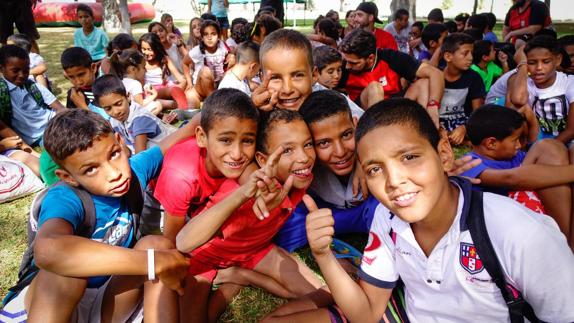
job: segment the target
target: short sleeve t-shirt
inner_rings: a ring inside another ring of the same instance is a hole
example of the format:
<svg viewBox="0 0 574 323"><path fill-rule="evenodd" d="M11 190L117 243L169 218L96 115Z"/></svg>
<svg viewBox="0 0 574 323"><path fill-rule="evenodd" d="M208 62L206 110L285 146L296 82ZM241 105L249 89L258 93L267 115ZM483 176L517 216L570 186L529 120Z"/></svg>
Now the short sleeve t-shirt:
<svg viewBox="0 0 574 323"><path fill-rule="evenodd" d="M343 69L343 75L340 83L341 87L345 87L352 101L356 100L364 89L372 82L379 82L383 87L386 99L401 94L403 90L399 78L403 78L410 82L416 80L416 73L420 65L420 63L407 54L395 50L383 49L377 49L377 60L373 69L365 71L359 74L355 73L350 73L347 69Z"/></svg>
<svg viewBox="0 0 574 323"><path fill-rule="evenodd" d="M396 42L394 38L390 33L379 28L375 28L374 33L376 40L376 48L379 49L389 49L397 51L398 47Z"/></svg>
<svg viewBox="0 0 574 323"><path fill-rule="evenodd" d="M533 25L540 25L547 28L552 22L548 8L544 2L537 0L531 0L527 8L522 12L520 12L520 6L515 5L510 8L505 18L504 26L509 27L511 32L512 31L520 29ZM513 37L512 41L514 42L517 38Z"/></svg>
<svg viewBox="0 0 574 323"><path fill-rule="evenodd" d="M535 113L541 130L544 134L556 137L566 128L570 104L574 102L574 76L570 76L561 72L557 72L555 83L550 87L543 89L538 88L530 77L527 82L529 97L528 101Z"/></svg>
<svg viewBox="0 0 574 323"><path fill-rule="evenodd" d="M345 95L341 93L345 98L346 99L348 104L351 111L352 116L358 119L360 119L365 112L361 107L360 107L346 95ZM314 92L323 90L327 90L329 89L317 82L313 85L312 90Z"/></svg>
<svg viewBox="0 0 574 323"><path fill-rule="evenodd" d="M90 195L93 200L96 213L96 222L92 240L110 245L129 248L135 240L135 229L133 225L133 218L123 198L94 195ZM40 228L47 221L54 218L62 219L70 223L75 230L84 222L84 213L81 200L71 189L65 186L58 186L50 189L46 194L41 207L38 224ZM146 187L149 181L159 174L163 158L161 150L157 147L131 157L129 161L132 171L132 176L137 176L142 187ZM89 281L88 287L101 287L108 277L91 277Z"/></svg>
<svg viewBox="0 0 574 323"><path fill-rule="evenodd" d="M164 165L157 182L154 195L160 202L164 208L166 212L174 216L186 216L188 212L192 215L196 215L200 207L203 207L207 201L208 197L217 192L221 184L225 181L225 177L219 178L212 178L207 172L205 167L206 153L206 149L200 149L195 138L190 138L175 145L168 151L165 157Z"/></svg>
<svg viewBox="0 0 574 323"><path fill-rule="evenodd" d="M109 41L107 34L99 28L95 27L89 35L85 35L82 28L76 29L74 33L74 46L81 47L85 49L89 52L91 56L94 61L98 61L106 57L106 51L105 51Z"/></svg>
<svg viewBox="0 0 574 323"><path fill-rule="evenodd" d="M485 157L473 151L467 154L468 155L472 156L472 159L480 159L482 162L478 165L462 173L461 176L472 178L479 178L482 173L483 172L488 169L496 169L500 170L516 168L521 166L527 154L523 151L519 151L512 159L508 160L493 160ZM481 185L478 186L484 191L499 194L504 196L508 196L509 190L505 188L499 187L492 187Z"/></svg>
<svg viewBox="0 0 574 323"><path fill-rule="evenodd" d="M220 83L218 87L218 89L227 88L232 88L237 89L250 96L251 96L251 90L247 81L245 80L239 80L235 74L234 74L230 71L228 71L223 78Z"/></svg>
<svg viewBox="0 0 574 323"><path fill-rule="evenodd" d="M376 210L358 276L364 281L379 288L392 288L400 276L405 285L406 314L411 322L462 322L474 317L486 322L509 322L508 308L499 290L482 264L471 236L466 225L466 219L469 213L470 182L467 187L459 193L456 215L447 233L441 238L428 256L424 254L416 239L410 224L395 216L381 204ZM520 291L531 306L539 319L550 322L571 322L574 318L574 275L568 275L574 267L574 257L554 220L548 216L535 213L510 199L496 194L484 193L484 217L491 242L500 262L507 281ZM556 290L565 291L557 297ZM552 279L541 279L541 277L555 277ZM389 236L392 228L394 239Z"/></svg>
<svg viewBox="0 0 574 323"><path fill-rule="evenodd" d="M485 71L478 66L474 64L471 67L471 69L479 74L482 79L484 83L486 92L490 90L493 80L501 76L503 71L502 68L497 65L493 62L489 62L488 64L487 62L487 70Z"/></svg>
<svg viewBox="0 0 574 323"><path fill-rule="evenodd" d="M164 138L176 130L175 128L164 123L158 118L150 112L132 100L129 109L129 115L126 121L121 122L113 118L109 120L115 132L119 133L132 153L135 153L135 140L138 135L146 135L147 139L147 148L153 147L160 143Z"/></svg>
<svg viewBox="0 0 574 323"><path fill-rule="evenodd" d="M143 94L143 88L142 84L138 81L134 79L126 77L122 78L122 82L125 88L128 95L129 96L133 97L140 94Z"/></svg>
<svg viewBox="0 0 574 323"><path fill-rule="evenodd" d="M30 145L38 141L43 135L46 126L48 122L56 113L48 106L56 101L56 98L50 91L40 84L35 84L42 96L45 106L39 105L32 95L23 87L19 87L4 79L7 85L10 97L10 101L12 108L11 126L26 143Z"/></svg>
<svg viewBox="0 0 574 323"><path fill-rule="evenodd" d="M441 102L441 106L439 110L439 117L441 125L449 132L466 123L468 117L472 111L472 100L485 97L484 83L478 74L472 70L468 70L462 73L459 79L453 82L445 81L445 90Z"/></svg>
<svg viewBox="0 0 574 323"><path fill-rule="evenodd" d="M409 46L408 42L410 30L410 25L406 28L403 29L399 32L396 30L394 22L391 22L384 27L384 31L386 31L391 34L394 38L398 48L398 50L404 53L409 54Z"/></svg>
<svg viewBox="0 0 574 323"><path fill-rule="evenodd" d="M224 0L212 0L211 9L211 13L217 17L221 17L220 18L229 16L228 15L227 13L227 9L224 5Z"/></svg>
<svg viewBox="0 0 574 323"><path fill-rule="evenodd" d="M363 199L361 193L354 197L353 190L352 180L348 180L346 184L342 183L338 177L333 172L323 165L317 165L313 170L314 177L310 187L309 186L309 191L320 198L324 201L331 204L336 207L341 209L352 208L360 204ZM355 169L348 178L352 179L355 173Z"/></svg>
<svg viewBox="0 0 574 323"><path fill-rule="evenodd" d="M491 103L504 102L506 95L508 91L508 79L516 73L516 69L513 69L504 74L497 79L491 87L487 94L485 101L487 103Z"/></svg>
<svg viewBox="0 0 574 323"><path fill-rule="evenodd" d="M199 46L195 46L189 53L190 58L192 59L195 66L193 77L194 85L197 81L197 77L199 72L204 65L211 69L214 74L215 80L217 82L223 79L224 71L224 67L225 59L229 51L223 41L219 41L218 46L215 52L211 53L206 50L202 53Z"/></svg>

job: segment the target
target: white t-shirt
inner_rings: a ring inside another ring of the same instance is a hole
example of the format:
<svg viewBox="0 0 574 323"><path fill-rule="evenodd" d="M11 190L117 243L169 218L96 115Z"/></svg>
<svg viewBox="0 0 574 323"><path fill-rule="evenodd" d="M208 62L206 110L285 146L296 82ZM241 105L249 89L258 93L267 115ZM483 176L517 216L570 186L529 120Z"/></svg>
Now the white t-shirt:
<svg viewBox="0 0 574 323"><path fill-rule="evenodd" d="M376 208L367 246L364 251L359 277L370 284L383 288L392 288L400 276L405 285L405 300L408 317L411 322L462 322L466 321L489 322L509 322L508 309L498 288L482 265L466 225L467 207L463 207L465 199L461 189L456 216L448 232L442 237L427 258L416 240L410 225L392 214L381 204ZM548 322L574 322L574 256L568 246L565 237L551 217L533 212L511 199L496 194L484 193L484 213L487 230L508 282L522 292L524 298L533 308L538 318ZM389 234L391 228L396 235L394 243Z"/></svg>
<svg viewBox="0 0 574 323"><path fill-rule="evenodd" d="M346 185L342 183L336 175L328 168L322 165L316 165L313 170L313 180L308 190L319 196L323 200L341 209L351 208L359 204L363 201L362 193L359 193L358 196L354 196L353 189L352 179L355 173L355 168L352 172Z"/></svg>
<svg viewBox="0 0 574 323"><path fill-rule="evenodd" d="M566 128L567 122L567 118L569 111L569 106L574 100L574 76L569 76L561 72L557 72L555 83L550 87L543 89L538 89L530 77L527 82L529 97L528 102L533 109L537 117L541 131L546 134L557 136Z"/></svg>
<svg viewBox="0 0 574 323"><path fill-rule="evenodd" d="M247 95L251 96L251 90L247 81L245 80L240 80L230 71L228 71L223 78L220 83L218 87L218 89L227 88L232 88L237 89L247 94Z"/></svg>
<svg viewBox="0 0 574 323"><path fill-rule="evenodd" d="M210 68L214 74L215 82L222 80L224 73L224 64L226 56L228 52L227 48L223 41L219 41L217 49L214 53L209 53L206 49L205 53L201 53L199 45L194 47L189 53L190 58L194 61L195 69L193 75L193 79L194 85L197 80L197 76L202 67L206 66Z"/></svg>
<svg viewBox="0 0 574 323"><path fill-rule="evenodd" d="M172 46L168 49L166 51L170 59L174 65L180 73L183 73L183 60L181 56L178 48L176 44L172 44Z"/></svg>
<svg viewBox="0 0 574 323"><path fill-rule="evenodd" d="M504 101L506 97L508 90L508 80L511 76L515 74L517 70L513 69L504 74L498 78L496 82L492 85L489 91L486 96L485 103L495 103L502 99Z"/></svg>
<svg viewBox="0 0 574 323"><path fill-rule="evenodd" d="M398 50L404 53L409 54L409 45L408 43L411 26L410 23L408 27L403 29L399 32L395 29L395 27L394 22L391 22L384 27L384 30L390 33L394 37L398 47Z"/></svg>
<svg viewBox="0 0 574 323"><path fill-rule="evenodd" d="M132 97L143 93L143 88L142 84L138 81L137 80L126 77L122 78L122 82L125 88L128 95L128 96L132 96Z"/></svg>
<svg viewBox="0 0 574 323"><path fill-rule="evenodd" d="M43 58L43 57L36 53L30 52L29 55L30 65L29 63L29 68L32 69L36 67L41 64L45 63L45 61ZM34 75L30 74L29 77L29 79L34 81ZM46 73L43 73L43 75L46 75Z"/></svg>
<svg viewBox="0 0 574 323"><path fill-rule="evenodd" d="M346 99L348 104L351 111L352 116L357 118L358 119L366 112L360 107L346 95L345 95L341 93L345 98ZM324 86L317 82L312 86L312 91L314 92L322 90L328 90L328 88Z"/></svg>

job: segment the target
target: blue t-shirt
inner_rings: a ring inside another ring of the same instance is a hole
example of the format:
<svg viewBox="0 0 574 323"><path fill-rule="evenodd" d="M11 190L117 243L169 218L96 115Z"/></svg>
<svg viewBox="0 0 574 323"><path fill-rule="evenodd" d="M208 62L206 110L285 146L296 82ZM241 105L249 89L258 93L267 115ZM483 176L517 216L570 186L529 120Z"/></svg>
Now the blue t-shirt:
<svg viewBox="0 0 574 323"><path fill-rule="evenodd" d="M133 243L135 235L132 216L128 211L127 205L122 198L92 195L96 213L96 222L92 240L115 246L130 247ZM51 218L59 218L68 221L75 230L83 223L84 217L82 202L72 190L65 186L60 186L50 189L46 194L41 207L38 224L39 227ZM154 147L131 157L129 161L132 170L139 180L142 187L146 187L150 180L159 175L163 159L163 155L159 147ZM105 276L89 278L88 288L96 288L102 286L109 277ZM102 241L108 230L113 230L106 241Z"/></svg>
<svg viewBox="0 0 574 323"><path fill-rule="evenodd" d="M481 159L482 163L462 173L461 176L472 178L478 178L482 172L488 169L510 169L520 167L526 156L526 152L520 150L512 159L508 160L493 160L485 157L475 152L471 152L466 155L471 155L473 159ZM495 187L480 185L473 186L483 191L490 192L506 196L508 196L509 190L501 187Z"/></svg>
<svg viewBox="0 0 574 323"><path fill-rule="evenodd" d="M226 17L228 16L227 12L227 8L224 5L224 0L212 0L211 9L212 14L220 18Z"/></svg>
<svg viewBox="0 0 574 323"><path fill-rule="evenodd" d="M89 35L85 35L82 28L76 29L74 33L74 46L81 47L85 49L89 52L91 56L94 61L98 61L102 59L106 56L106 48L108 44L109 40L107 34L99 28L94 27L93 31Z"/></svg>
<svg viewBox="0 0 574 323"><path fill-rule="evenodd" d="M483 37L483 40L486 40L491 42L494 43L498 42L498 39L495 33L491 31L491 32L486 33Z"/></svg>

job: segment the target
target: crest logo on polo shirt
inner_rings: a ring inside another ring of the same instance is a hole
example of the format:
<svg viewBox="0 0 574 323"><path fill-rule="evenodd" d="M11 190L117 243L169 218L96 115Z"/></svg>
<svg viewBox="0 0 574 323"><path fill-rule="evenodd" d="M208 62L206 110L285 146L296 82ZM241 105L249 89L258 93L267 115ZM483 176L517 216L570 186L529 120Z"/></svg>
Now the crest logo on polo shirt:
<svg viewBox="0 0 574 323"><path fill-rule="evenodd" d="M364 248L364 252L363 256L362 261L368 264L369 265L371 265L377 257L376 252L374 256L370 257L367 255L376 250L382 245L381 241L377 234L372 231L369 234L369 238L366 247Z"/></svg>
<svg viewBox="0 0 574 323"><path fill-rule="evenodd" d="M384 76L379 79L379 83L383 86L387 86L388 83L387 80L386 76Z"/></svg>
<svg viewBox="0 0 574 323"><path fill-rule="evenodd" d="M482 261L477 253L476 249L474 245L469 243L461 242L460 245L460 263L465 270L471 274L476 274L480 272L484 269Z"/></svg>

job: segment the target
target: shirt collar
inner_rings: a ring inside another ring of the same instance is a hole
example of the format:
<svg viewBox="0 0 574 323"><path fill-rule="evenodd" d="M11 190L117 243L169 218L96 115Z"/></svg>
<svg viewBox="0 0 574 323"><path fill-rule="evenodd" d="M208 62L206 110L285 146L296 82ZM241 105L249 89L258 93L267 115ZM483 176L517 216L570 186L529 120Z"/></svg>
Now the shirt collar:
<svg viewBox="0 0 574 323"><path fill-rule="evenodd" d="M20 88L14 84L6 79L4 78L3 78L7 85L9 90L10 91L15 90L13 89Z"/></svg>

